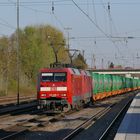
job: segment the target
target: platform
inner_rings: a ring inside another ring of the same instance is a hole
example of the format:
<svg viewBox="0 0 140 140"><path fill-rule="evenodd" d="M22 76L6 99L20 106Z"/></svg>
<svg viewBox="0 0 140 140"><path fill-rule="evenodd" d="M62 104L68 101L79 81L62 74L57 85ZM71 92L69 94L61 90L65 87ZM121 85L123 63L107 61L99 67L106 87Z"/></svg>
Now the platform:
<svg viewBox="0 0 140 140"><path fill-rule="evenodd" d="M138 93L135 97L130 106L120 126L118 130L114 139L117 140L140 140L140 93Z"/></svg>

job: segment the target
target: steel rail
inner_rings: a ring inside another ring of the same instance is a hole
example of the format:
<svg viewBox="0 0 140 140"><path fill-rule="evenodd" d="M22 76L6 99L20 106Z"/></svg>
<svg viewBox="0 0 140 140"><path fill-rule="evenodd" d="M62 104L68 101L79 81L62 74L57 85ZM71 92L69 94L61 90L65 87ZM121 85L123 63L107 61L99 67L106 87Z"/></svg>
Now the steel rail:
<svg viewBox="0 0 140 140"><path fill-rule="evenodd" d="M11 97L5 98L7 97L3 98L0 98L0 108L7 106L16 105L17 104L16 101L17 99L14 97L9 98ZM37 98L32 96L24 97L24 96L20 98L21 103L20 104L28 103L29 102L37 100L35 99Z"/></svg>
<svg viewBox="0 0 140 140"><path fill-rule="evenodd" d="M129 107L133 99L133 96L132 98L128 100L124 107L123 107L112 121L104 132L99 139L100 140L106 139L105 138L114 124L118 119L121 115L123 112L124 114L124 110L128 108L126 107Z"/></svg>
<svg viewBox="0 0 140 140"><path fill-rule="evenodd" d="M9 107L11 106L1 108L0 111L0 116L7 114L12 114L10 113L14 114L13 113L19 111L17 112L21 112L25 110L26 108L26 110L32 108L32 107L36 107L37 109L37 103L38 102L35 101L31 102L27 104L23 104L19 106L13 106ZM15 113L15 114L16 114L17 113Z"/></svg>
<svg viewBox="0 0 140 140"><path fill-rule="evenodd" d="M12 132L15 128L16 131L11 134L9 134L1 138L0 139L1 140L5 140L14 138L19 135L25 132L27 132L35 129L39 127L40 126L44 126L48 124L52 123L64 117L66 116L64 115L71 113L71 114L74 113L72 110L72 112L68 112L57 115L54 117L49 118L47 121L44 122L38 121L43 118L47 117L49 116L45 116L47 115L42 113L42 115L38 113L40 115L38 116L37 116L28 120L26 120L17 124L11 126L5 129L5 131L7 131L12 130ZM30 124L29 126L28 123ZM34 123L32 124L29 123Z"/></svg>
<svg viewBox="0 0 140 140"><path fill-rule="evenodd" d="M87 128L92 124L96 122L96 120L100 119L103 115L104 115L110 110L113 105L114 107L114 104L111 105L107 107L108 108L103 109L95 114L83 123L76 128L69 133L71 134L68 134L65 138L64 136L63 140L70 140L71 139L83 130Z"/></svg>
<svg viewBox="0 0 140 140"><path fill-rule="evenodd" d="M2 100L6 100L4 99L9 100L11 99L12 100L16 100L16 96L1 96L0 98L0 102ZM20 99L33 98L37 97L35 96L21 96Z"/></svg>

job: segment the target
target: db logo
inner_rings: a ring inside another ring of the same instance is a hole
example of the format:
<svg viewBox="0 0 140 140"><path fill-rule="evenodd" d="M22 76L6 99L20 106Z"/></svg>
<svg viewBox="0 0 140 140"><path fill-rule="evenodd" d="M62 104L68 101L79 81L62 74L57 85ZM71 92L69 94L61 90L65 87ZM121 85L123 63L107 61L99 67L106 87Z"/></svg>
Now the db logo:
<svg viewBox="0 0 140 140"><path fill-rule="evenodd" d="M57 88L55 87L51 87L51 91L56 91Z"/></svg>

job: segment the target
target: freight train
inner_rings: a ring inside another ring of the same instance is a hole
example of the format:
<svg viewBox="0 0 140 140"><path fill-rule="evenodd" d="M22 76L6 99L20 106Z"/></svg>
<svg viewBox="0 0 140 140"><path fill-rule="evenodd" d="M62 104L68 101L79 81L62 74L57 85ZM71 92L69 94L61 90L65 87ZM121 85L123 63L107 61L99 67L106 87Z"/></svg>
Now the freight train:
<svg viewBox="0 0 140 140"><path fill-rule="evenodd" d="M38 108L40 109L51 110L55 110L55 111L59 110L63 111L64 109L68 109L67 110L77 108L86 104L111 96L139 89L140 87L140 81L139 79L129 78L107 74L100 74L74 68L43 68L45 69L41 69L38 76L37 89Z"/></svg>

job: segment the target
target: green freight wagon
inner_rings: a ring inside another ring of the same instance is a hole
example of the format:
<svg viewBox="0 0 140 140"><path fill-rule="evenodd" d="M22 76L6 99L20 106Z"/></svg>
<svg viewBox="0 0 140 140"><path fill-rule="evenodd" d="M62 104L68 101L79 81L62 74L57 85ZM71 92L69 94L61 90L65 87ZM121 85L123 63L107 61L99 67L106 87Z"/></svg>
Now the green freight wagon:
<svg viewBox="0 0 140 140"><path fill-rule="evenodd" d="M95 73L92 73L92 79L93 83L92 81L93 86L92 84L93 88L93 95L96 95L98 93L99 79L99 74Z"/></svg>
<svg viewBox="0 0 140 140"><path fill-rule="evenodd" d="M140 88L140 79L129 78L121 76L108 74L100 74L92 72L91 71L92 81L93 90L92 92L93 100L97 100L110 96L120 94Z"/></svg>

